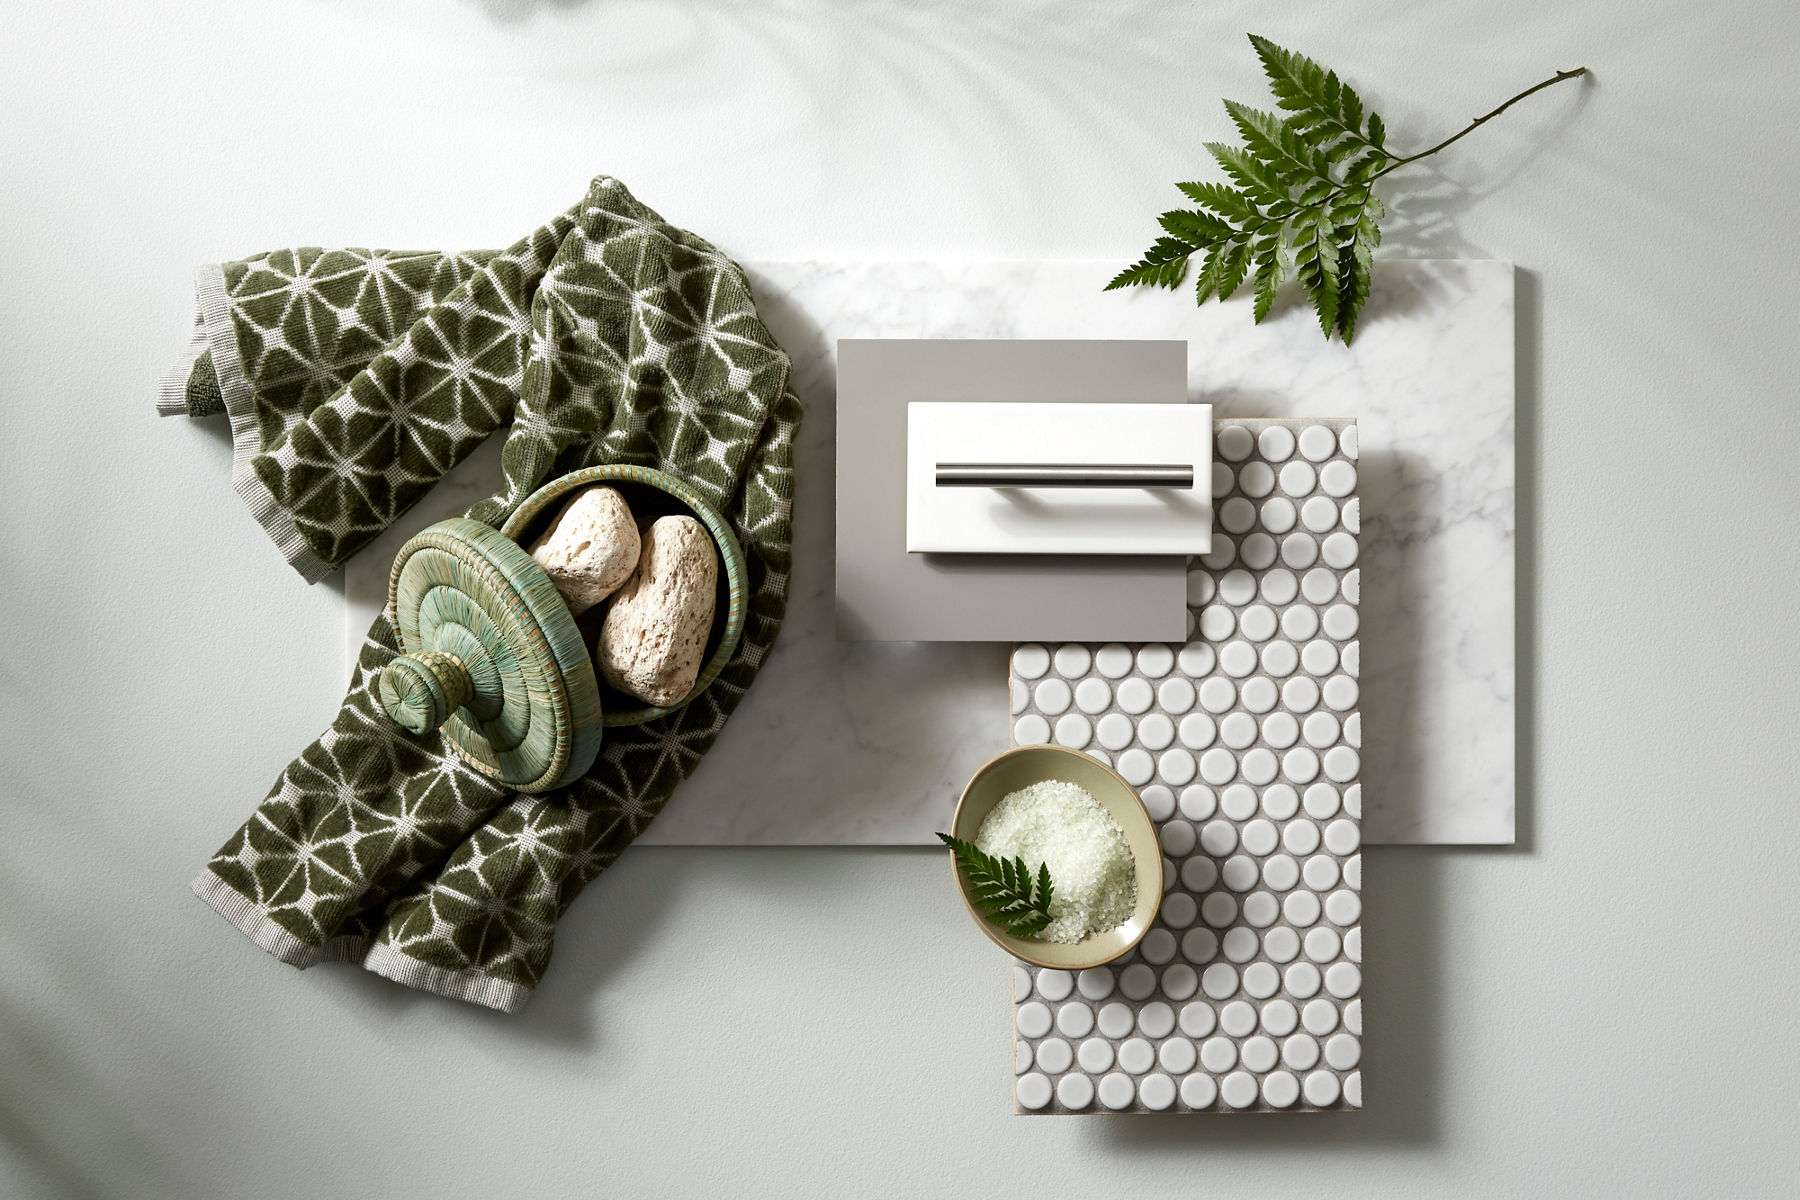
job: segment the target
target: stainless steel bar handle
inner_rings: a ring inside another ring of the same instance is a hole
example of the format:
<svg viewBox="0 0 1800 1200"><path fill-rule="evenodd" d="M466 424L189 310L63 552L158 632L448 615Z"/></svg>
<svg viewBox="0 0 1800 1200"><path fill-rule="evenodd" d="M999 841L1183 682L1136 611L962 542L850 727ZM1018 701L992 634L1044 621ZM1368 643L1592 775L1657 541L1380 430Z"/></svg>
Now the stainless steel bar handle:
<svg viewBox="0 0 1800 1200"><path fill-rule="evenodd" d="M1191 489L1195 484L1192 464L939 463L935 467L935 486L940 487L984 487Z"/></svg>

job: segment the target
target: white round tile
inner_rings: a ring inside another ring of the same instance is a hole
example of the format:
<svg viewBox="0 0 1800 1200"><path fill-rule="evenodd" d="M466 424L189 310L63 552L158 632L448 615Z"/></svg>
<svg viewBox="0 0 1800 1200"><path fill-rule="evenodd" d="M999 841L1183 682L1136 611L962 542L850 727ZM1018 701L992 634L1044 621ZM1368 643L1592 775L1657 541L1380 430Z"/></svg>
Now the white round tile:
<svg viewBox="0 0 1800 1200"><path fill-rule="evenodd" d="M1284 999L1277 999L1266 1004L1259 1015L1259 1026L1264 1033L1279 1038L1291 1033L1297 1027L1298 1013L1292 1003Z"/></svg>
<svg viewBox="0 0 1800 1200"><path fill-rule="evenodd" d="M1337 438L1331 429L1322 425L1312 425L1302 430L1298 437L1298 447L1301 454L1310 461L1319 462L1331 457L1337 446Z"/></svg>
<svg viewBox="0 0 1800 1200"><path fill-rule="evenodd" d="M1095 1087L1091 1078L1086 1074L1072 1073L1063 1076L1056 1085L1056 1097L1063 1107L1075 1111L1086 1109L1095 1099Z"/></svg>
<svg viewBox="0 0 1800 1200"><path fill-rule="evenodd" d="M1357 823L1348 819L1340 818L1329 823L1324 829L1324 842L1327 849L1333 853L1342 856L1355 852L1360 844L1360 831Z"/></svg>
<svg viewBox="0 0 1800 1200"><path fill-rule="evenodd" d="M1191 710L1195 702L1196 694L1194 686L1190 680L1180 675L1174 675L1164 680L1157 690L1157 703L1165 712L1175 715L1181 715Z"/></svg>
<svg viewBox="0 0 1800 1200"><path fill-rule="evenodd" d="M1273 752L1263 747L1257 747L1244 754L1241 760L1240 769L1245 779L1252 784L1259 786L1269 783L1275 778L1278 768L1278 762Z"/></svg>
<svg viewBox="0 0 1800 1200"><path fill-rule="evenodd" d="M1102 1000L1113 992L1114 978L1112 970L1108 967L1102 966L1081 971L1077 979L1077 989L1082 996L1090 1000Z"/></svg>
<svg viewBox="0 0 1800 1200"><path fill-rule="evenodd" d="M1149 753L1143 749L1132 748L1119 755L1115 768L1122 777L1135 787L1147 783L1152 776L1154 769L1154 762Z"/></svg>
<svg viewBox="0 0 1800 1200"><path fill-rule="evenodd" d="M1076 713L1068 713L1058 719L1054 732L1055 741L1062 746L1073 749L1083 749L1091 739L1091 726L1086 718Z"/></svg>
<svg viewBox="0 0 1800 1200"><path fill-rule="evenodd" d="M1109 713L1098 721L1096 727L1096 736L1101 745L1110 750L1118 750L1129 744L1134 734L1134 728L1127 717L1116 713Z"/></svg>
<svg viewBox="0 0 1800 1200"><path fill-rule="evenodd" d="M1146 1109L1153 1111L1162 1111L1171 1107L1176 1097L1176 1084L1169 1076L1162 1074L1152 1074L1143 1078L1139 1084L1138 1093L1139 1099Z"/></svg>
<svg viewBox="0 0 1800 1200"><path fill-rule="evenodd" d="M1327 919L1332 923L1341 927L1354 925L1360 918L1362 906L1359 894L1348 890L1338 890L1327 896L1324 903L1324 912Z"/></svg>
<svg viewBox="0 0 1800 1200"><path fill-rule="evenodd" d="M1192 853L1196 842L1195 828L1189 821L1176 819L1164 823L1158 833L1160 843L1164 851L1175 859L1181 859Z"/></svg>
<svg viewBox="0 0 1800 1200"><path fill-rule="evenodd" d="M1325 970L1325 987L1330 994L1341 999L1347 999L1356 995L1360 989L1361 976L1359 968L1348 962L1337 962Z"/></svg>
<svg viewBox="0 0 1800 1200"><path fill-rule="evenodd" d="M1299 657L1292 643L1284 640L1276 640L1268 643L1263 647L1261 658L1262 667L1269 676L1276 678L1284 678L1292 674L1298 665Z"/></svg>
<svg viewBox="0 0 1800 1200"><path fill-rule="evenodd" d="M1347 1071L1357 1066L1360 1060L1360 1044L1357 1038L1346 1033L1339 1033L1329 1038L1325 1044L1324 1055L1327 1065L1336 1070Z"/></svg>
<svg viewBox="0 0 1800 1200"><path fill-rule="evenodd" d="M1339 445L1341 452L1345 457L1354 460L1359 457L1359 441L1358 426L1354 423L1346 426L1339 433Z"/></svg>
<svg viewBox="0 0 1800 1200"><path fill-rule="evenodd" d="M1298 936L1292 928L1279 927L1268 930L1263 936L1263 954L1275 963L1286 963L1292 961L1299 953L1300 941Z"/></svg>
<svg viewBox="0 0 1800 1200"><path fill-rule="evenodd" d="M1033 1062L1033 1053L1030 1044L1024 1041L1015 1041L1015 1074L1021 1074L1031 1069Z"/></svg>
<svg viewBox="0 0 1800 1200"><path fill-rule="evenodd" d="M1089 676L1077 683L1074 689L1074 698L1076 706L1088 714L1098 714L1107 708L1111 700L1111 689L1104 680Z"/></svg>
<svg viewBox="0 0 1800 1200"><path fill-rule="evenodd" d="M1302 1024L1305 1029L1316 1037L1326 1035L1336 1028L1338 1020L1338 1011L1335 1005L1325 999L1315 999L1308 1002L1302 1010Z"/></svg>
<svg viewBox="0 0 1800 1200"><path fill-rule="evenodd" d="M1315 923L1321 914L1321 905L1315 893L1301 890L1289 893L1282 902L1283 914L1289 924L1299 928L1305 928Z"/></svg>
<svg viewBox="0 0 1800 1200"><path fill-rule="evenodd" d="M1303 729L1303 735L1308 745L1321 750L1334 744L1338 739L1340 728L1339 720L1328 712L1315 712L1306 719Z"/></svg>
<svg viewBox="0 0 1800 1200"><path fill-rule="evenodd" d="M1264 1079L1262 1087L1263 1099L1274 1109L1286 1109L1295 1104L1300 1096L1301 1086L1299 1080L1293 1075L1284 1071L1275 1071Z"/></svg>
<svg viewBox="0 0 1800 1200"><path fill-rule="evenodd" d="M1277 568L1264 573L1259 582L1259 591L1264 601L1278 607L1291 603L1298 593L1298 581L1291 571L1284 568Z"/></svg>
<svg viewBox="0 0 1800 1200"><path fill-rule="evenodd" d="M1122 677L1131 669L1133 658L1131 651L1122 644L1112 643L1102 646L1094 655L1094 666L1100 673L1108 678L1115 679Z"/></svg>
<svg viewBox="0 0 1800 1200"><path fill-rule="evenodd" d="M1284 465L1279 474L1279 485L1284 492L1293 497L1307 496L1313 491L1316 483L1316 472L1312 466L1302 461L1294 461Z"/></svg>
<svg viewBox="0 0 1800 1200"><path fill-rule="evenodd" d="M1319 926L1309 930L1303 939L1305 952L1308 958L1317 963L1327 963L1336 957L1341 947L1341 937L1335 930L1327 926Z"/></svg>
<svg viewBox="0 0 1800 1200"><path fill-rule="evenodd" d="M1358 999L1346 1003L1342 1010L1342 1019L1345 1029L1349 1032L1359 1036L1363 1033L1362 1022L1362 1001Z"/></svg>
<svg viewBox="0 0 1800 1200"><path fill-rule="evenodd" d="M1248 608L1240 615L1238 623L1242 635L1254 642L1266 641L1276 633L1277 619L1272 609L1264 605L1258 604Z"/></svg>
<svg viewBox="0 0 1800 1200"><path fill-rule="evenodd" d="M1077 1039L1084 1038L1092 1031L1094 1024L1094 1016L1092 1008L1087 1004L1080 1001L1071 1001L1061 1005L1057 1011L1056 1020L1058 1031L1067 1037Z"/></svg>
<svg viewBox="0 0 1800 1200"><path fill-rule="evenodd" d="M1328 603L1337 595L1338 585L1337 577L1330 571L1322 567L1309 570L1301 580L1301 593L1308 602L1318 606Z"/></svg>
<svg viewBox="0 0 1800 1200"><path fill-rule="evenodd" d="M1335 645L1323 639L1317 639L1306 643L1301 652L1301 664L1311 674L1318 676L1328 675L1338 666L1338 653Z"/></svg>
<svg viewBox="0 0 1800 1200"><path fill-rule="evenodd" d="M1015 1023L1019 1035L1028 1039L1037 1039L1047 1034L1051 1026L1051 1014L1049 1008L1041 1002L1031 1001L1017 1007L1015 1014Z"/></svg>
<svg viewBox="0 0 1800 1200"><path fill-rule="evenodd" d="M1225 644L1219 651L1219 662L1222 669L1229 675L1238 678L1250 675L1255 669L1257 661L1257 651L1246 641L1232 641Z"/></svg>
<svg viewBox="0 0 1800 1200"><path fill-rule="evenodd" d="M1015 1095L1019 1106L1029 1110L1040 1110L1048 1105L1052 1096L1052 1085L1046 1076L1034 1072L1019 1077L1015 1086Z"/></svg>
<svg viewBox="0 0 1800 1200"><path fill-rule="evenodd" d="M1278 1053L1274 1042L1267 1037L1259 1035L1247 1039L1241 1046L1239 1054L1240 1062L1245 1068L1260 1074L1268 1071L1274 1067L1278 1058Z"/></svg>
<svg viewBox="0 0 1800 1200"><path fill-rule="evenodd" d="M1043 716L1032 713L1019 718L1013 725L1014 741L1019 745L1039 745L1047 743L1050 739L1050 726Z"/></svg>
<svg viewBox="0 0 1800 1200"><path fill-rule="evenodd" d="M1266 463L1252 460L1239 469L1237 478L1238 488L1244 495L1253 499L1259 499L1266 496L1273 490L1275 482L1275 471Z"/></svg>
<svg viewBox="0 0 1800 1200"><path fill-rule="evenodd" d="M1201 678L1210 674L1216 662L1216 653L1210 644L1203 642L1190 642L1182 647L1177 657L1179 669L1186 675L1193 678Z"/></svg>
<svg viewBox="0 0 1800 1200"><path fill-rule="evenodd" d="M1057 673L1072 679L1083 676L1088 670L1092 660L1090 652L1086 646L1078 643L1066 643L1056 649L1053 660Z"/></svg>
<svg viewBox="0 0 1800 1200"><path fill-rule="evenodd" d="M1220 526L1229 532L1236 534L1246 533L1254 527L1256 522L1256 510L1251 501L1240 496L1235 496L1224 501L1218 510L1217 517Z"/></svg>
<svg viewBox="0 0 1800 1200"><path fill-rule="evenodd" d="M1328 706L1339 711L1347 710L1355 706L1359 698L1359 686L1356 680L1346 675L1339 675L1328 679L1322 688L1322 696Z"/></svg>
<svg viewBox="0 0 1800 1200"><path fill-rule="evenodd" d="M1211 1037L1203 1041L1199 1050L1199 1057L1201 1065L1204 1069L1215 1074L1228 1070L1237 1064L1237 1046L1227 1037Z"/></svg>
<svg viewBox="0 0 1800 1200"><path fill-rule="evenodd" d="M1021 965L1015 964L1013 974L1014 996L1015 1003L1021 1003L1029 997L1033 984L1032 978L1028 969Z"/></svg>
<svg viewBox="0 0 1800 1200"><path fill-rule="evenodd" d="M1236 1109L1245 1109L1255 1103L1258 1093L1258 1085L1254 1076L1244 1072L1233 1072L1220 1082L1220 1096L1229 1107Z"/></svg>
<svg viewBox="0 0 1800 1200"><path fill-rule="evenodd" d="M1329 534L1324 540L1321 549L1322 556L1326 564L1335 568L1344 569L1351 567L1356 563L1358 555L1358 543L1353 535L1342 532Z"/></svg>
<svg viewBox="0 0 1800 1200"><path fill-rule="evenodd" d="M1073 1062L1073 1052L1068 1042L1060 1038L1049 1038L1039 1044L1036 1053L1036 1065L1040 1070L1053 1075L1061 1074L1069 1069Z"/></svg>
<svg viewBox="0 0 1800 1200"><path fill-rule="evenodd" d="M1281 560L1286 566L1297 570L1310 567L1318 558L1318 543L1311 534L1295 532L1287 535L1281 541Z"/></svg>
<svg viewBox="0 0 1800 1200"><path fill-rule="evenodd" d="M1340 877L1339 867L1335 859L1327 855L1317 855L1307 859L1303 869L1303 877L1307 887L1316 892L1327 891L1336 885Z"/></svg>
<svg viewBox="0 0 1800 1200"><path fill-rule="evenodd" d="M1016 716L1028 705L1030 697L1029 688L1020 680L1016 678L1010 681L1011 703L1011 713Z"/></svg>
<svg viewBox="0 0 1800 1200"><path fill-rule="evenodd" d="M1349 495L1356 489L1357 479L1357 470L1351 463L1341 460L1326 463L1319 471L1319 487L1329 495L1342 498Z"/></svg>
<svg viewBox="0 0 1800 1200"><path fill-rule="evenodd" d="M1143 645L1137 653L1136 661L1139 672L1145 676L1154 679L1163 677L1171 670L1175 662L1175 651L1168 645L1159 643Z"/></svg>
<svg viewBox="0 0 1800 1200"><path fill-rule="evenodd" d="M1077 1050L1077 1062L1083 1071L1096 1074L1111 1070L1115 1057L1112 1044L1103 1038L1097 1037L1084 1040Z"/></svg>
<svg viewBox="0 0 1800 1200"><path fill-rule="evenodd" d="M1254 447L1254 440L1249 430L1242 425L1228 425L1218 430L1215 436L1215 447L1220 457L1230 462L1239 462L1245 459L1251 454Z"/></svg>
<svg viewBox="0 0 1800 1200"><path fill-rule="evenodd" d="M1281 702L1287 706L1289 711L1298 713L1309 712L1319 704L1319 686L1317 681L1302 675L1281 684Z"/></svg>
<svg viewBox="0 0 1800 1200"><path fill-rule="evenodd" d="M1283 535L1293 529L1297 519L1297 512L1292 502L1284 497L1275 497L1263 503L1260 513L1260 526L1270 534Z"/></svg>
<svg viewBox="0 0 1800 1200"><path fill-rule="evenodd" d="M1073 989L1074 981L1072 974L1064 970L1045 968L1038 970L1036 980L1036 989L1045 1000L1060 1001L1068 997Z"/></svg>
<svg viewBox="0 0 1800 1200"><path fill-rule="evenodd" d="M1284 976L1284 985L1288 994L1296 999L1305 1000L1316 995L1322 985L1322 977L1317 967L1309 961L1295 962L1288 966Z"/></svg>
<svg viewBox="0 0 1800 1200"><path fill-rule="evenodd" d="M1156 980L1155 972L1148 966L1142 963L1135 963L1128 966L1119 974L1118 985L1120 991L1127 999L1140 1001L1151 995L1155 990Z"/></svg>
<svg viewBox="0 0 1800 1200"><path fill-rule="evenodd" d="M1275 826L1269 820L1258 818L1245 825L1240 834L1240 843L1247 852L1259 856L1264 856L1274 852L1278 842L1278 833Z"/></svg>
<svg viewBox="0 0 1800 1200"><path fill-rule="evenodd" d="M1327 635L1336 640L1343 641L1355 636L1359 625L1356 608L1342 603L1330 606L1322 615L1322 626Z"/></svg>
<svg viewBox="0 0 1800 1200"><path fill-rule="evenodd" d="M1134 1016L1130 1007L1123 1003L1115 1001L1103 1005L1097 1014L1096 1023L1100 1034L1109 1038L1122 1038L1129 1033L1134 1023Z"/></svg>
<svg viewBox="0 0 1800 1200"><path fill-rule="evenodd" d="M1179 809L1183 816L1192 821L1204 821L1212 816L1216 809L1216 795L1209 787L1196 784L1184 788L1179 797Z"/></svg>
<svg viewBox="0 0 1800 1200"><path fill-rule="evenodd" d="M1246 1002L1239 1000L1225 1004L1220 1010L1219 1021L1221 1031L1234 1037L1242 1037L1248 1035L1255 1027L1257 1020L1256 1008Z"/></svg>
<svg viewBox="0 0 1800 1200"><path fill-rule="evenodd" d="M1225 885L1234 891L1241 892L1249 891L1256 886L1259 875L1256 861L1244 855L1234 855L1223 864L1220 871L1221 878Z"/></svg>
<svg viewBox="0 0 1800 1200"><path fill-rule="evenodd" d="M1316 610L1308 605L1293 605L1283 611L1281 619L1281 631L1284 637L1296 642L1304 642L1314 637L1318 633L1319 623Z"/></svg>
<svg viewBox="0 0 1800 1200"><path fill-rule="evenodd" d="M1270 857L1264 864L1261 874L1263 884L1274 891L1287 892L1299 883L1300 869L1294 858L1284 853Z"/></svg>
<svg viewBox="0 0 1800 1200"><path fill-rule="evenodd" d="M1301 726L1294 716L1285 712L1277 712L1264 718L1261 725L1262 739L1273 748L1283 750L1294 745L1301 734Z"/></svg>
<svg viewBox="0 0 1800 1200"><path fill-rule="evenodd" d="M1319 782L1311 785L1306 790L1304 803L1309 817L1322 821L1331 818L1338 811L1340 802L1337 790L1329 783ZM1335 729L1335 719L1331 722Z"/></svg>
<svg viewBox="0 0 1800 1200"><path fill-rule="evenodd" d="M1308 1103L1319 1108L1326 1108L1335 1104L1341 1095L1341 1089L1337 1076L1327 1071L1315 1071L1307 1075L1304 1085L1304 1095Z"/></svg>
<svg viewBox="0 0 1800 1200"><path fill-rule="evenodd" d="M1258 443L1262 458L1273 463L1283 462L1293 455L1295 447L1295 436L1289 428L1281 425L1271 425L1264 428L1258 436Z"/></svg>
<svg viewBox="0 0 1800 1200"><path fill-rule="evenodd" d="M1192 1109L1208 1109L1216 1102L1218 1093L1217 1085L1212 1076L1198 1073L1186 1076L1182 1081L1180 1087L1180 1098L1183 1104Z"/></svg>
<svg viewBox="0 0 1800 1200"><path fill-rule="evenodd" d="M1317 776L1319 769L1319 760L1317 754L1309 747L1295 747L1284 754L1282 762L1282 772L1285 777L1297 784L1308 784Z"/></svg>
<svg viewBox="0 0 1800 1200"><path fill-rule="evenodd" d="M1207 750L1200 760L1200 772L1203 779L1212 785L1222 785L1236 776L1237 762L1235 757L1230 751L1220 748Z"/></svg>
<svg viewBox="0 0 1800 1200"><path fill-rule="evenodd" d="M1356 1071L1347 1076L1343 1081L1342 1088L1343 1100L1353 1107L1359 1108L1363 1107L1362 1084L1362 1077L1360 1071Z"/></svg>
<svg viewBox="0 0 1800 1200"><path fill-rule="evenodd" d="M1218 724L1219 739L1224 745L1233 749L1245 749L1255 742L1257 735L1257 727L1255 719L1246 713L1234 712L1223 717Z"/></svg>
<svg viewBox="0 0 1800 1200"><path fill-rule="evenodd" d="M1214 963L1206 968L1201 977L1201 989L1209 997L1216 1000L1222 1000L1234 994L1237 990L1238 982L1237 971L1227 963Z"/></svg>
<svg viewBox="0 0 1800 1200"><path fill-rule="evenodd" d="M1262 812L1268 817L1278 821L1285 821L1293 816L1298 807L1298 798L1293 788L1285 784L1275 784L1264 790L1261 801Z"/></svg>
<svg viewBox="0 0 1800 1200"><path fill-rule="evenodd" d="M1163 713L1151 713L1140 720L1137 727L1137 737L1140 743L1155 752L1167 748L1173 741L1175 736L1175 724Z"/></svg>
<svg viewBox="0 0 1800 1200"><path fill-rule="evenodd" d="M1282 1062L1289 1068L1299 1071L1308 1071L1318 1063L1320 1056L1319 1045L1315 1038L1309 1034L1299 1033L1286 1038L1282 1047Z"/></svg>
<svg viewBox="0 0 1800 1200"><path fill-rule="evenodd" d="M1158 919L1170 928L1179 930L1188 928L1198 916L1198 905L1191 895L1184 892L1172 892L1164 900L1160 908ZM1168 990L1168 983L1165 977L1164 990Z"/></svg>
<svg viewBox="0 0 1800 1200"><path fill-rule="evenodd" d="M1243 783L1229 785L1219 795L1219 810L1225 817L1238 821L1248 820L1257 810L1257 792Z"/></svg>
<svg viewBox="0 0 1800 1200"><path fill-rule="evenodd" d="M1273 537L1259 530L1244 537L1239 548L1242 560L1246 565L1254 570L1262 570L1272 565L1276 558L1276 544Z"/></svg>
<svg viewBox="0 0 1800 1200"><path fill-rule="evenodd" d="M1211 469L1211 489L1213 498L1217 500L1229 494L1235 483L1235 474L1229 465L1221 461L1213 461Z"/></svg>
<svg viewBox="0 0 1800 1200"><path fill-rule="evenodd" d="M1157 1061L1162 1069L1174 1075L1182 1075L1193 1069L1197 1061L1197 1051L1192 1041L1181 1036L1165 1040L1158 1048Z"/></svg>
<svg viewBox="0 0 1800 1200"><path fill-rule="evenodd" d="M1044 646L1036 644L1019 645L1014 651L1012 658L1012 669L1015 674L1026 679L1035 679L1043 675L1050 665L1050 654Z"/></svg>
<svg viewBox="0 0 1800 1200"><path fill-rule="evenodd" d="M1313 533L1323 533L1333 528L1338 522L1339 512L1335 503L1329 498L1314 496L1305 501L1300 510L1299 519L1302 526Z"/></svg>
<svg viewBox="0 0 1800 1200"><path fill-rule="evenodd" d="M1099 1080L1096 1090L1100 1102L1110 1110L1122 1110L1130 1106L1135 1096L1135 1088L1129 1076L1114 1072L1106 1075Z"/></svg>
<svg viewBox="0 0 1800 1200"><path fill-rule="evenodd" d="M1118 706L1126 712L1135 715L1147 711L1154 699L1154 692L1149 682L1140 677L1133 676L1119 682L1115 689L1115 695Z"/></svg>
<svg viewBox="0 0 1800 1200"><path fill-rule="evenodd" d="M1259 962L1248 965L1241 974L1240 980L1243 990L1255 999L1266 999L1274 994L1280 987L1280 975L1276 968L1268 963Z"/></svg>
<svg viewBox="0 0 1800 1200"><path fill-rule="evenodd" d="M1360 641L1352 640L1345 645L1342 652L1342 661L1344 670L1353 677L1360 675Z"/></svg>
<svg viewBox="0 0 1800 1200"><path fill-rule="evenodd" d="M1181 864L1180 875L1182 885L1197 894L1203 895L1215 886L1217 879L1217 866L1210 858L1194 857ZM1187 943L1198 935L1213 936L1206 931L1197 931L1184 938L1184 955L1192 962L1204 962L1210 959L1210 953L1198 956Z"/></svg>
<svg viewBox="0 0 1800 1200"><path fill-rule="evenodd" d="M1246 963L1255 957L1258 947L1258 940L1255 932L1242 926L1228 930L1220 944L1221 951L1228 960L1239 964Z"/></svg>
<svg viewBox="0 0 1800 1200"><path fill-rule="evenodd" d="M1240 687L1240 699L1244 707L1252 713L1260 715L1268 712L1274 708L1278 698L1278 689L1271 679L1258 677L1246 680Z"/></svg>
<svg viewBox="0 0 1800 1200"><path fill-rule="evenodd" d="M1181 1031L1188 1038L1200 1039L1209 1036L1216 1026L1216 1013L1211 1005L1201 1001L1196 1001L1183 1006L1178 1017L1178 1024Z"/></svg>
<svg viewBox="0 0 1800 1200"><path fill-rule="evenodd" d="M1243 919L1256 928L1265 928L1273 924L1280 914L1280 904L1271 893L1258 891L1244 898L1242 905Z"/></svg>
<svg viewBox="0 0 1800 1200"><path fill-rule="evenodd" d="M1194 995L1198 988L1198 973L1190 966L1184 963L1178 963L1167 968L1163 973L1160 984L1163 994L1176 1001L1183 1001ZM1177 893L1179 897L1187 901L1192 909L1193 903L1190 897Z"/></svg>
<svg viewBox="0 0 1800 1200"><path fill-rule="evenodd" d="M1133 1037L1123 1042L1117 1050L1117 1061L1119 1068L1132 1074L1141 1074L1150 1069L1155 1064L1155 1052L1150 1042L1141 1037Z"/></svg>
<svg viewBox="0 0 1800 1200"><path fill-rule="evenodd" d="M1138 948L1138 953L1147 963L1159 966L1167 963L1174 957L1176 949L1175 935L1166 928L1153 928L1141 941Z"/></svg>
<svg viewBox="0 0 1800 1200"><path fill-rule="evenodd" d="M1138 1030L1146 1038L1154 1040L1165 1038L1175 1029L1175 1014L1170 1005L1161 1001L1153 1001L1142 1008L1138 1015Z"/></svg>

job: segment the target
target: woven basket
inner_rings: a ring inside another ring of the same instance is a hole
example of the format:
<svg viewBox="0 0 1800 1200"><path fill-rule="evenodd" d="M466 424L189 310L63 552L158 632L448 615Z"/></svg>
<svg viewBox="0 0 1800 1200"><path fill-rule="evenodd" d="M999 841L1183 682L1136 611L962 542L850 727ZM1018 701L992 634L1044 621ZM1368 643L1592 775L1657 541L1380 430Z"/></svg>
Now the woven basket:
<svg viewBox="0 0 1800 1200"><path fill-rule="evenodd" d="M747 569L743 554L728 523L683 480L660 470L628 465L601 465L566 474L544 485L526 499L505 522L500 532L526 548L544 531L560 501L571 492L595 484L608 484L621 492L637 518L677 514L692 515L711 533L721 561L713 627L708 643L708 656L691 689L681 701L664 707L651 706L599 683L604 712L600 722L606 726L636 725L662 717L685 706L712 684L731 658L742 635L747 603ZM600 605L577 619L590 646L606 605Z"/></svg>

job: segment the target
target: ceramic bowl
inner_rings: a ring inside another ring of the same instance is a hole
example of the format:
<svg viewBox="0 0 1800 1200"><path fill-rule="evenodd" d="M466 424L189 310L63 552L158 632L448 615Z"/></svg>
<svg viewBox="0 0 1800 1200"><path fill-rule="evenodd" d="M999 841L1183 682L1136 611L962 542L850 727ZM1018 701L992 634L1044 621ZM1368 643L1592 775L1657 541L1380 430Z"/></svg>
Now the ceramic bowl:
<svg viewBox="0 0 1800 1200"><path fill-rule="evenodd" d="M612 727L642 724L676 711L704 692L716 679L733 654L742 635L748 599L747 569L744 556L727 522L681 479L662 471L629 465L600 465L557 477L531 494L504 523L501 532L528 549L545 530L568 496L582 488L601 483L616 488L639 520L675 514L693 515L709 530L718 552L720 567L714 621L707 647L707 656L692 688L679 702L661 708L609 688L602 677L599 681L604 713L601 724ZM607 605L603 603L575 618L590 651L598 635Z"/></svg>
<svg viewBox="0 0 1800 1200"><path fill-rule="evenodd" d="M973 776L959 799L950 830L957 838L973 841L984 819L1007 794L1049 779L1069 782L1084 788L1118 822L1135 860L1136 904L1129 918L1117 927L1068 944L1012 936L984 917L974 905L963 873L951 859L954 876L966 907L987 936L1017 958L1045 967L1077 971L1111 962L1128 952L1147 934L1157 914L1163 893L1163 859L1153 822L1132 787L1112 769L1087 754L1047 745L1015 748L988 761Z"/></svg>

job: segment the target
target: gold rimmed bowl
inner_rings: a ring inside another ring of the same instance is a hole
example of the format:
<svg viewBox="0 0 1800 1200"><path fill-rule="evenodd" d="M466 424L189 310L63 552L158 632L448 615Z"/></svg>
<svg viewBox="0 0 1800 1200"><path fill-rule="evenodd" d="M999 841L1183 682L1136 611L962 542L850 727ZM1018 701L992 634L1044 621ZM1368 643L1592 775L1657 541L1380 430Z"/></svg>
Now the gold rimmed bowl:
<svg viewBox="0 0 1800 1200"><path fill-rule="evenodd" d="M1088 792L1116 820L1134 857L1136 903L1128 919L1112 929L1096 933L1070 944L1013 936L984 916L975 904L963 871L951 860L958 888L968 910L987 937L1017 958L1040 966L1076 971L1107 964L1126 954L1146 935L1156 917L1163 893L1162 855L1153 822L1133 788L1114 770L1089 755L1061 747L1045 745L1014 748L988 761L972 776L957 804L950 831L957 838L972 842L986 817L1006 795L1040 782L1055 780L1076 784Z"/></svg>

